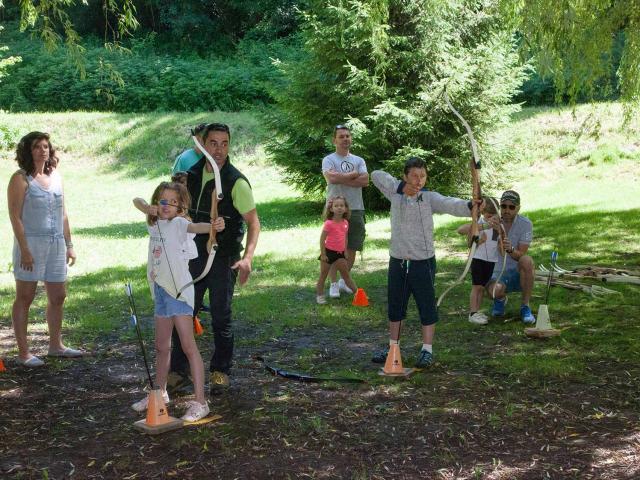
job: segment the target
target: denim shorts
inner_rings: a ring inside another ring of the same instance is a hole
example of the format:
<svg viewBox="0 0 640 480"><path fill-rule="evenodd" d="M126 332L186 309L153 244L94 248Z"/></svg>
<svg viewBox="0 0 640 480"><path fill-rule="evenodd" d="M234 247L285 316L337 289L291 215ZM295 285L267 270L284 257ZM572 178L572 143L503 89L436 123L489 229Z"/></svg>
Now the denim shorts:
<svg viewBox="0 0 640 480"><path fill-rule="evenodd" d="M506 269L500 279L500 283L503 283L506 287L506 292L521 292L520 275L518 269ZM498 268L495 269L490 281L491 282L495 282L498 277L500 273L499 266L497 265Z"/></svg>
<svg viewBox="0 0 640 480"><path fill-rule="evenodd" d="M66 248L64 237L36 236L28 236L26 238L29 249L34 259L33 270L29 271L21 268L20 263L21 253L18 244L14 242L13 255L13 266L14 276L16 280L31 282L41 281L55 283L61 283L65 282L67 277Z"/></svg>
<svg viewBox="0 0 640 480"><path fill-rule="evenodd" d="M155 305L154 312L155 316L162 317L185 316L193 316L193 308L188 303L174 298L170 295L161 287L158 284L154 283L154 293Z"/></svg>

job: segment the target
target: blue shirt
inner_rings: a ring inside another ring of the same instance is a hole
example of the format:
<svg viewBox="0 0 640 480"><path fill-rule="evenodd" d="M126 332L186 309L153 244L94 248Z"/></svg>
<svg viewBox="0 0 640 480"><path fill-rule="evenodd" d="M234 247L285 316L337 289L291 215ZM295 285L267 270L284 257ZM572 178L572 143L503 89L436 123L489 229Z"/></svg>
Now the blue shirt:
<svg viewBox="0 0 640 480"><path fill-rule="evenodd" d="M174 164L172 168L172 174L180 172L187 172L194 165L199 161L202 155L197 153L194 149L188 149L179 155L176 159Z"/></svg>

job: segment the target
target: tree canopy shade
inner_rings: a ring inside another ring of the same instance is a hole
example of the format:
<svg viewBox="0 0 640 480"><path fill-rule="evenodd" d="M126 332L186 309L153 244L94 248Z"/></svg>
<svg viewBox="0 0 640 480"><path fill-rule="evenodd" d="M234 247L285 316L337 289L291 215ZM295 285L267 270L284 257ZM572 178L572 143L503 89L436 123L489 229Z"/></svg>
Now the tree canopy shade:
<svg viewBox="0 0 640 480"><path fill-rule="evenodd" d="M640 98L640 0L502 0L501 15L505 20L505 26L522 35L522 54L533 57L533 64L541 75L549 75L554 79L557 101L566 93L573 102L580 96L593 97L596 89L613 89L615 80L610 74L614 57L613 52L618 37L622 36L623 43L620 61L617 71L617 80L622 100L629 106L637 104Z"/></svg>
<svg viewBox="0 0 640 480"><path fill-rule="evenodd" d="M432 186L449 190L468 177L466 160L470 154L468 142L463 129L447 108L441 95L445 87L451 100L473 126L480 143L486 129L502 120L517 107L510 104L511 97L524 78L524 67L518 65L517 53L509 33L505 31L498 15L479 2L459 0L317 0L309 2L309 8L304 14L303 33L307 55L298 61L280 65L286 82L274 94L279 107L271 118L274 136L268 148L275 162L281 166L290 181L306 193L322 191L325 182L320 172L321 158L333 149L330 142L335 124L346 123L351 127L354 138L353 152L365 158L370 169L382 168L399 175L404 160L410 155L419 155L428 162ZM482 145L486 167L495 158L488 145ZM367 189L372 196L375 189Z"/></svg>

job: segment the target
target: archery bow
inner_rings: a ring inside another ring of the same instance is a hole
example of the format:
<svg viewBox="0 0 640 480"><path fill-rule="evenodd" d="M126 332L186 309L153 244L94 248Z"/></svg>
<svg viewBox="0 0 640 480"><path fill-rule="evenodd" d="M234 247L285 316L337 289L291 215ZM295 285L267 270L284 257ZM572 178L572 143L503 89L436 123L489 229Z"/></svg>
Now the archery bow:
<svg viewBox="0 0 640 480"><path fill-rule="evenodd" d="M499 252L503 258L502 263L501 270L496 280L495 281L492 294L492 298L495 298L496 290L498 283L502 277L504 273L506 266L507 257L507 253L504 247L504 240L507 235L504 226L500 220L500 227L498 240L498 244ZM500 210L493 197L489 197L489 199L493 205L496 211L496 214L500 215Z"/></svg>
<svg viewBox="0 0 640 480"><path fill-rule="evenodd" d="M447 294L447 293L463 281L469 270L474 255L476 250L479 238L478 226L479 206L475 201L482 198L479 172L481 165L477 150L477 145L471 127L461 114L456 110L450 102L446 90L443 90L444 99L448 107L461 122L466 130L471 145L472 157L469 162L471 172L472 184L472 195L473 201L471 214L472 222L468 241L468 245L470 249L464 269L460 276L439 296L437 303L438 308Z"/></svg>
<svg viewBox="0 0 640 480"><path fill-rule="evenodd" d="M203 279L209 272L213 263L218 246L216 236L217 234L213 226L213 222L218 216L217 208L219 200L223 199L223 193L221 184L220 173L218 166L216 162L200 143L194 131L192 129L192 138L198 149L202 152L210 166L212 167L214 174L215 187L212 191L210 217L211 222L212 222L207 243L208 258L202 273L196 278L192 280L179 289L177 297L179 297L181 293L192 285Z"/></svg>

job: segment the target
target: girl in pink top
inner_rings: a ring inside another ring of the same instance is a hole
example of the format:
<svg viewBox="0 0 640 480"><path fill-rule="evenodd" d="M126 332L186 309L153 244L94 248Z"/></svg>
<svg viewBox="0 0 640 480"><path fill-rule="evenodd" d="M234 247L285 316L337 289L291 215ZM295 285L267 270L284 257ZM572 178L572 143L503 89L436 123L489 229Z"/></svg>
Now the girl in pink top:
<svg viewBox="0 0 640 480"><path fill-rule="evenodd" d="M319 259L321 263L320 274L316 287L317 298L316 299L318 304L325 304L324 288L325 282L332 264L336 263L336 268L340 273L348 288L347 293L353 293L357 288L350 276L347 262L344 253L346 249L349 224L350 211L347 202L343 196L336 196L329 201L323 214L325 220L320 239L320 249L321 253Z"/></svg>

